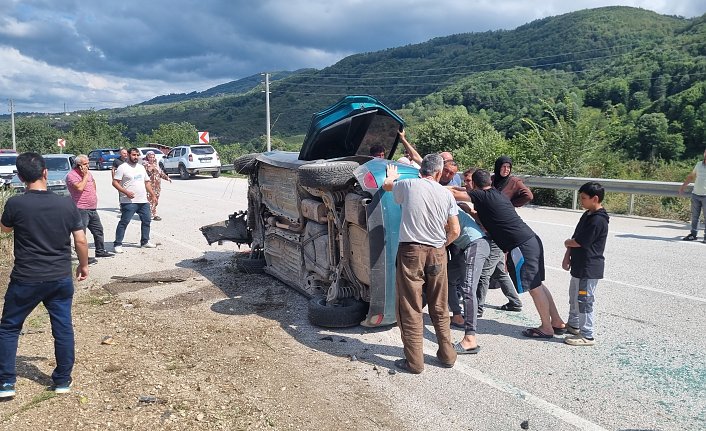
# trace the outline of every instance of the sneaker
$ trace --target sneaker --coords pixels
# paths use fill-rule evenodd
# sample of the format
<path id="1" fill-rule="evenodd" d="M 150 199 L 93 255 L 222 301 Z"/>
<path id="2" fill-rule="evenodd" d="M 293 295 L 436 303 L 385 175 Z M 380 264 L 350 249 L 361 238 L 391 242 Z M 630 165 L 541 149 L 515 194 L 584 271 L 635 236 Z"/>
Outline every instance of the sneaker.
<path id="1" fill-rule="evenodd" d="M 62 383 L 56 383 L 51 386 L 50 386 L 49 390 L 54 392 L 57 394 L 65 394 L 70 392 L 71 390 L 72 381 L 68 381 L 70 382 Z"/>
<path id="2" fill-rule="evenodd" d="M 89 257 L 88 260 L 88 264 L 91 265 L 95 264 L 99 261 L 97 259 L 93 257 Z"/>
<path id="3" fill-rule="evenodd" d="M 114 246 L 114 252 L 118 254 L 121 254 L 125 252 L 122 246 Z"/>
<path id="4" fill-rule="evenodd" d="M 154 243 L 148 242 L 146 243 L 141 245 L 142 248 L 156 248 L 156 245 Z"/>
<path id="5" fill-rule="evenodd" d="M 95 255 L 97 257 L 112 257 L 115 255 L 105 250 L 96 250 Z"/>
<path id="6" fill-rule="evenodd" d="M 13 383 L 5 383 L 0 386 L 0 398 L 9 398 L 14 397 L 16 393 L 15 388 L 15 384 Z"/>
<path id="7" fill-rule="evenodd" d="M 579 336 L 572 337 L 566 338 L 564 339 L 564 343 L 569 345 L 576 346 L 592 346 L 596 344 L 596 343 L 595 339 L 588 339 L 583 337 L 579 335 Z"/>
<path id="8" fill-rule="evenodd" d="M 695 234 L 691 233 L 681 239 L 684 241 L 693 241 L 697 239 L 697 237 Z"/>
<path id="9" fill-rule="evenodd" d="M 155 221 L 160 221 L 162 220 L 160 216 L 154 216 L 153 219 Z"/>

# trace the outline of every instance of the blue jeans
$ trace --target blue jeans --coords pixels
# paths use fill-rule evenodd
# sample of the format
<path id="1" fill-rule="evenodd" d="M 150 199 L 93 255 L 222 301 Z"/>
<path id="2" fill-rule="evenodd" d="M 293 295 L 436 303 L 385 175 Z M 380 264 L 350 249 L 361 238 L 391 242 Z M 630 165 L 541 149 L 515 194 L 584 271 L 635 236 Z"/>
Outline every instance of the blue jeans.
<path id="1" fill-rule="evenodd" d="M 593 338 L 594 332 L 594 313 L 593 306 L 595 298 L 595 292 L 597 287 L 598 279 L 580 279 L 575 277 L 571 277 L 569 291 L 569 317 L 566 323 L 572 327 L 580 329 L 581 336 L 585 338 Z"/>
<path id="2" fill-rule="evenodd" d="M 151 217 L 150 203 L 134 203 L 122 204 L 121 202 L 120 206 L 121 214 L 121 218 L 117 226 L 116 231 L 114 246 L 121 246 L 123 241 L 126 229 L 135 212 L 139 215 L 141 222 L 141 235 L 140 244 L 143 245 L 149 242 Z"/>
<path id="3" fill-rule="evenodd" d="M 27 317 L 38 304 L 42 302 L 49 313 L 55 351 L 56 367 L 51 376 L 54 383 L 61 384 L 70 382 L 75 359 L 74 344 L 74 336 L 71 313 L 72 299 L 74 291 L 72 277 L 67 277 L 59 280 L 40 282 L 22 282 L 11 280 L 6 293 L 4 305 L 0 322 L 0 383 L 16 383 L 16 359 L 19 334 Z"/>
<path id="4" fill-rule="evenodd" d="M 699 218 L 702 212 L 703 214 L 705 227 L 704 231 L 706 237 L 706 196 L 697 195 L 692 193 L 691 198 L 691 233 L 695 236 L 697 235 Z"/>

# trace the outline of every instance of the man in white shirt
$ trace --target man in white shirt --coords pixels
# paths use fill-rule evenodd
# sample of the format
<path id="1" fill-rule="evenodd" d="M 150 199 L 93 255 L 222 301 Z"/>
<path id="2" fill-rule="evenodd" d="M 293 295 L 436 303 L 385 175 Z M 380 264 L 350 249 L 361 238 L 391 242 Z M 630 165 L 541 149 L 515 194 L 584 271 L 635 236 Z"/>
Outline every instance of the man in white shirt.
<path id="1" fill-rule="evenodd" d="M 397 298 L 396 311 L 404 349 L 405 358 L 394 362 L 397 367 L 410 373 L 419 374 L 424 370 L 423 335 L 424 331 L 422 311 L 423 305 L 422 293 L 426 294 L 429 314 L 435 328 L 438 345 L 437 357 L 442 367 L 453 368 L 457 355 L 450 337 L 450 321 L 448 313 L 448 284 L 446 247 L 458 237 L 460 230 L 457 205 L 450 192 L 438 183 L 443 171 L 443 158 L 437 154 L 430 154 L 423 159 L 419 173 L 420 178 L 398 180 L 399 176 L 396 165 L 388 165 L 386 178 L 382 187 L 386 192 L 392 192 L 396 203 L 401 204 L 401 217 L 399 231 L 399 246 L 397 254 L 396 277 Z"/>
<path id="2" fill-rule="evenodd" d="M 706 149 L 703 155 L 703 161 L 699 161 L 680 187 L 679 193 L 682 194 L 686 186 L 693 181 L 694 185 L 691 196 L 691 232 L 682 239 L 686 241 L 692 241 L 697 239 L 698 225 L 700 214 L 703 213 L 705 226 L 703 242 L 706 243 Z"/>
<path id="3" fill-rule="evenodd" d="M 135 213 L 139 215 L 141 222 L 141 236 L 140 243 L 143 248 L 153 248 L 157 246 L 149 241 L 151 217 L 151 211 L 147 193 L 152 194 L 150 179 L 145 169 L 139 162 L 140 151 L 136 148 L 130 148 L 127 161 L 116 169 L 112 184 L 119 192 L 119 198 L 121 214 L 121 218 L 117 226 L 114 244 L 115 253 L 124 253 L 122 244 L 127 226 Z"/>

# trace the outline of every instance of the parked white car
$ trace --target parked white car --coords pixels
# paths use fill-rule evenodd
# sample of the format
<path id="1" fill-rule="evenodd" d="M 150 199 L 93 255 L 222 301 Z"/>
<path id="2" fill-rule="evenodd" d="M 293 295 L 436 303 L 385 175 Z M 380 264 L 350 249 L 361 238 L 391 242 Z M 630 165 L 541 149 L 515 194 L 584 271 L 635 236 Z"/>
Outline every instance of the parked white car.
<path id="1" fill-rule="evenodd" d="M 17 153 L 4 152 L 0 154 L 0 186 L 9 186 L 13 177 L 16 172 L 16 167 L 15 163 L 18 155 Z"/>
<path id="2" fill-rule="evenodd" d="M 151 151 L 155 154 L 156 161 L 159 163 L 164 157 L 164 153 L 160 150 L 156 148 L 148 147 L 139 147 L 138 150 L 140 151 L 140 155 L 139 160 L 141 162 L 145 159 L 148 152 Z"/>
<path id="3" fill-rule="evenodd" d="M 161 160 L 160 165 L 163 171 L 169 174 L 179 174 L 181 179 L 185 180 L 198 174 L 210 174 L 215 178 L 219 177 L 221 172 L 221 164 L 220 159 L 215 149 L 209 145 L 184 145 L 175 147 Z"/>

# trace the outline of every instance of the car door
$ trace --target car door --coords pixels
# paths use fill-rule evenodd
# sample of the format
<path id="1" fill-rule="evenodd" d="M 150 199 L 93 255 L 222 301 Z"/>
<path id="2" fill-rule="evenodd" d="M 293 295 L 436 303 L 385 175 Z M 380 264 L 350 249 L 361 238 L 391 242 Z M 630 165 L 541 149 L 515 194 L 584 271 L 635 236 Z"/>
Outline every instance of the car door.
<path id="1" fill-rule="evenodd" d="M 164 157 L 162 161 L 164 168 L 167 172 L 175 172 L 177 167 L 178 161 L 178 156 L 180 153 L 180 148 L 174 148 Z"/>

